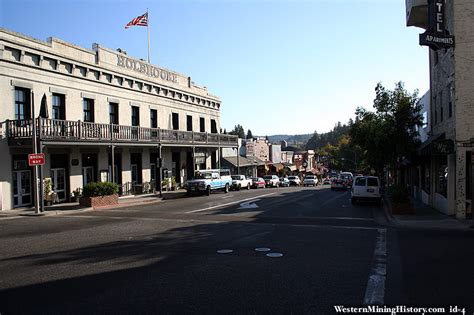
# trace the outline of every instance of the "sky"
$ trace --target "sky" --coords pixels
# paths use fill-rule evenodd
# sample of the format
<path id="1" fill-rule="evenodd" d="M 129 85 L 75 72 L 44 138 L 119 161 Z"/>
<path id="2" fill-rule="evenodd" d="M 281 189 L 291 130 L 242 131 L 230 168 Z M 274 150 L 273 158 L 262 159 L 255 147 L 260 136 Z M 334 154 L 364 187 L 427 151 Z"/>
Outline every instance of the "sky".
<path id="1" fill-rule="evenodd" d="M 190 76 L 196 84 L 208 87 L 209 92 L 221 98 L 221 127 L 231 131 L 238 123 L 255 135 L 323 133 L 331 130 L 338 121 L 345 123 L 354 116 L 357 106 L 372 108 L 375 85 L 379 82 L 392 90 L 398 81 L 403 81 L 408 91 L 419 90 L 421 97 L 429 88 L 428 48 L 418 46 L 418 35 L 423 30 L 405 26 L 405 0 L 155 0 L 151 1 L 73 0 L 0 0 L 0 26 L 43 41 L 52 36 L 86 48 L 91 48 L 94 42 L 113 49 L 121 48 L 133 57 L 147 59 L 147 27 L 123 28 L 129 21 L 149 10 L 151 63 Z"/>

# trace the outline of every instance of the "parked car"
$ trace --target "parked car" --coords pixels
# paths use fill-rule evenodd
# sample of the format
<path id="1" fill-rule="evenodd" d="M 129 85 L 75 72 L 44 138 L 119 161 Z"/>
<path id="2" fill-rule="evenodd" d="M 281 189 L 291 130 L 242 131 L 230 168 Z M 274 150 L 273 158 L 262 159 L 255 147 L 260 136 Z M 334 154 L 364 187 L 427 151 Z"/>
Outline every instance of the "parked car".
<path id="1" fill-rule="evenodd" d="M 232 184 L 231 188 L 234 190 L 240 190 L 241 188 L 245 188 L 248 190 L 250 189 L 252 184 L 252 180 L 251 179 L 247 179 L 245 175 L 233 175 L 231 176 L 232 180 Z"/>
<path id="2" fill-rule="evenodd" d="M 353 205 L 358 201 L 374 201 L 378 203 L 378 204 L 382 204 L 381 187 L 381 183 L 379 178 L 374 176 L 356 176 L 354 179 L 354 184 L 351 191 L 351 201 Z"/>
<path id="3" fill-rule="evenodd" d="M 253 177 L 251 178 L 252 182 L 251 187 L 254 188 L 265 188 L 266 184 L 264 179 L 260 177 Z"/>
<path id="4" fill-rule="evenodd" d="M 331 181 L 330 178 L 325 178 L 323 181 L 323 185 L 331 185 Z"/>
<path id="5" fill-rule="evenodd" d="M 316 176 L 314 175 L 306 175 L 303 181 L 303 185 L 306 186 L 316 186 L 318 184 L 318 180 Z"/>
<path id="6" fill-rule="evenodd" d="M 267 187 L 279 187 L 280 185 L 280 181 L 278 177 L 279 176 L 273 175 L 266 175 L 262 178 L 265 180 L 266 186 Z"/>
<path id="7" fill-rule="evenodd" d="M 347 184 L 344 178 L 339 177 L 334 179 L 333 179 L 331 183 L 331 190 L 346 190 L 347 188 Z"/>
<path id="8" fill-rule="evenodd" d="M 352 186 L 353 178 L 353 174 L 350 172 L 341 172 L 339 176 L 339 177 L 343 179 L 346 183 L 347 188 L 350 189 Z"/>
<path id="9" fill-rule="evenodd" d="M 289 176 L 288 179 L 290 183 L 291 186 L 299 186 L 301 185 L 301 181 L 299 177 L 297 176 Z"/>
<path id="10" fill-rule="evenodd" d="M 290 186 L 290 182 L 288 178 L 281 177 L 280 180 L 280 186 L 283 187 L 288 187 Z"/>
<path id="11" fill-rule="evenodd" d="M 232 181 L 230 174 L 227 170 L 203 170 L 196 172 L 195 176 L 192 180 L 188 180 L 185 186 L 188 194 L 195 193 L 200 193 L 210 195 L 212 191 L 217 190 L 222 190 L 228 194 Z"/>

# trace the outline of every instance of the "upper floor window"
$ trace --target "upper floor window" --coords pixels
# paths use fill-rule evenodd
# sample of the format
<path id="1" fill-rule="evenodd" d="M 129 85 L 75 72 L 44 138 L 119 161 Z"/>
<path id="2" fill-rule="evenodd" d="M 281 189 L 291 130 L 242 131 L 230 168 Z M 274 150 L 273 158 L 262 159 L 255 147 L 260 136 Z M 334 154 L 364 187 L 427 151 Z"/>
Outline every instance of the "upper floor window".
<path id="1" fill-rule="evenodd" d="M 157 111 L 158 110 L 152 109 L 150 111 L 150 127 L 153 128 L 158 128 L 158 124 L 157 122 L 158 118 Z"/>
<path id="2" fill-rule="evenodd" d="M 27 120 L 31 119 L 30 104 L 30 90 L 22 88 L 15 88 L 15 119 L 18 120 Z"/>
<path id="3" fill-rule="evenodd" d="M 85 122 L 94 122 L 94 100 L 92 99 L 84 98 L 83 101 L 83 111 L 84 115 L 83 120 Z"/>
<path id="4" fill-rule="evenodd" d="M 131 109 L 132 113 L 131 118 L 131 125 L 134 126 L 138 126 L 140 125 L 139 112 L 139 107 L 137 106 L 132 106 Z"/>
<path id="5" fill-rule="evenodd" d="M 205 132 L 205 118 L 201 117 L 200 118 L 200 132 Z"/>
<path id="6" fill-rule="evenodd" d="M 177 113 L 172 113 L 172 129 L 175 130 L 179 130 L 179 114 Z"/>
<path id="7" fill-rule="evenodd" d="M 192 117 L 191 115 L 187 115 L 187 131 L 193 131 L 193 126 L 192 126 L 193 124 Z"/>
<path id="8" fill-rule="evenodd" d="M 428 126 L 428 114 L 427 112 L 423 112 L 422 117 L 422 127 L 425 128 Z"/>
<path id="9" fill-rule="evenodd" d="M 52 118 L 55 119 L 65 120 L 66 117 L 65 112 L 65 96 L 61 94 L 53 94 L 52 99 Z"/>
<path id="10" fill-rule="evenodd" d="M 119 123 L 118 108 L 118 104 L 116 103 L 109 103 L 109 120 L 110 124 L 117 124 Z"/>
<path id="11" fill-rule="evenodd" d="M 211 133 L 217 133 L 217 125 L 215 120 L 213 119 L 211 119 Z"/>

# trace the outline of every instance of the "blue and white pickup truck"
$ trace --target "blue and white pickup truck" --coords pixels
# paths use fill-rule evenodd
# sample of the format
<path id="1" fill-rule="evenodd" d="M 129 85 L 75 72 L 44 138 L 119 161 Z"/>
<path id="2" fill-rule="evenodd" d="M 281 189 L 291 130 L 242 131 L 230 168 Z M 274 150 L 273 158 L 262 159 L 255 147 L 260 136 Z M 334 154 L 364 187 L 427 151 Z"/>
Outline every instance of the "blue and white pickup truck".
<path id="1" fill-rule="evenodd" d="M 188 180 L 186 184 L 186 189 L 188 194 L 195 193 L 199 193 L 203 194 L 210 195 L 212 191 L 217 190 L 222 190 L 227 194 L 232 184 L 232 180 L 229 170 L 202 170 L 196 172 L 196 176 L 192 180 Z"/>

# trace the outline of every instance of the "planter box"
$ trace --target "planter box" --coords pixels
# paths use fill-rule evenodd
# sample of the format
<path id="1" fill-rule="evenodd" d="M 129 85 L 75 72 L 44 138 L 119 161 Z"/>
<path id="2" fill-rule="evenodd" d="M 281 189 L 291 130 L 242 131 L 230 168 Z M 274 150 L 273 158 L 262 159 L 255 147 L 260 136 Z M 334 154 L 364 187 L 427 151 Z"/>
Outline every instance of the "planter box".
<path id="1" fill-rule="evenodd" d="M 118 205 L 118 196 L 119 195 L 116 194 L 112 195 L 93 197 L 81 197 L 79 200 L 79 204 L 80 206 L 96 208 L 104 207 L 114 205 Z"/>

